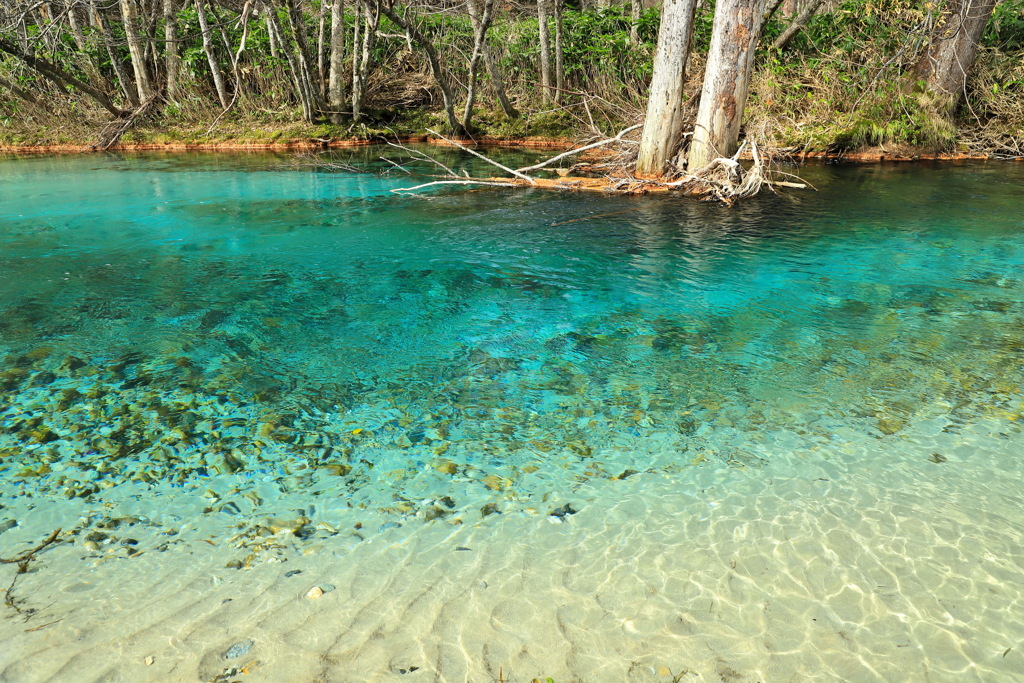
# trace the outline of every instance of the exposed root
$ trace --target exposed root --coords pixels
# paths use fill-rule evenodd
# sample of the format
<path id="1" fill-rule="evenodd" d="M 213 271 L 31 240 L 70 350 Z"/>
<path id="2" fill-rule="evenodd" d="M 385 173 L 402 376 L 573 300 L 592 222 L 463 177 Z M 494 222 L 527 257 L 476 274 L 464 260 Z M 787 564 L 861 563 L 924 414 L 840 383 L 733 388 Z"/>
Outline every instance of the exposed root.
<path id="1" fill-rule="evenodd" d="M 133 111 L 122 118 L 117 118 L 109 122 L 101 131 L 97 141 L 89 148 L 94 151 L 104 151 L 117 144 L 123 135 L 133 128 L 136 124 L 152 115 L 163 101 L 162 94 L 158 92 L 154 94 Z"/>

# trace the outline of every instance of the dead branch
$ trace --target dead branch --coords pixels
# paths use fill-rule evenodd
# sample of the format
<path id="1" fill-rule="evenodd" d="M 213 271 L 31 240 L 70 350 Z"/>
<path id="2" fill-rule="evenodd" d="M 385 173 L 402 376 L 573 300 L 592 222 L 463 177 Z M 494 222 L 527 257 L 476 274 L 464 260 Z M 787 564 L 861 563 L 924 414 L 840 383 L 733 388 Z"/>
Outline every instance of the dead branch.
<path id="1" fill-rule="evenodd" d="M 615 137 L 607 139 L 565 152 L 538 164 L 517 169 L 520 172 L 525 172 L 537 170 L 569 156 L 575 155 L 585 151 L 613 143 L 621 141 L 623 136 L 643 126 L 643 124 L 637 124 L 622 130 Z"/>
<path id="2" fill-rule="evenodd" d="M 431 129 L 427 129 L 430 133 L 455 146 L 499 168 L 512 175 L 527 181 L 536 186 L 536 181 L 529 176 L 516 170 L 507 167 L 459 143 L 449 139 Z"/>
<path id="3" fill-rule="evenodd" d="M 499 180 L 476 180 L 468 179 L 466 180 L 443 180 L 426 183 L 408 188 L 396 188 L 389 191 L 396 193 L 411 192 L 427 187 L 439 185 L 478 185 L 508 187 L 513 187 L 517 185 L 514 181 L 509 181 L 503 182 Z"/>
<path id="4" fill-rule="evenodd" d="M 23 574 L 27 573 L 30 563 L 35 559 L 37 554 L 50 545 L 56 542 L 61 531 L 60 527 L 42 542 L 42 543 L 14 558 L 0 558 L 0 564 L 18 564 L 18 569 L 5 592 L 5 596 L 4 603 L 13 609 L 19 614 L 23 613 L 14 598 L 13 591 L 18 578 Z"/>

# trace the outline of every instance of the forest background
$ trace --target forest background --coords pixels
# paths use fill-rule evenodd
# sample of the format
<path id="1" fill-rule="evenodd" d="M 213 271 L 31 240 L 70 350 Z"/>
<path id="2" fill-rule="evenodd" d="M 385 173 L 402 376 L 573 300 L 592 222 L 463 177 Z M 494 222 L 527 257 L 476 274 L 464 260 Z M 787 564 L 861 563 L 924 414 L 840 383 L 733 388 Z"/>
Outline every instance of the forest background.
<path id="1" fill-rule="evenodd" d="M 411 0 L 1 0 L 0 5 L 0 145 L 87 144 L 114 138 L 133 144 L 326 141 L 424 135 L 426 128 L 470 138 L 583 140 L 608 135 L 644 119 L 662 5 L 633 0 L 625 4 L 590 0 Z M 953 112 L 938 111 L 915 85 L 914 69 L 954 0 L 788 0 L 767 3 L 744 118 L 744 132 L 770 151 L 843 153 L 870 147 L 897 154 L 958 153 L 1024 157 L 1024 0 L 995 1 L 962 97 Z M 712 30 L 715 0 L 698 3 L 686 72 L 684 130 L 693 127 Z"/>

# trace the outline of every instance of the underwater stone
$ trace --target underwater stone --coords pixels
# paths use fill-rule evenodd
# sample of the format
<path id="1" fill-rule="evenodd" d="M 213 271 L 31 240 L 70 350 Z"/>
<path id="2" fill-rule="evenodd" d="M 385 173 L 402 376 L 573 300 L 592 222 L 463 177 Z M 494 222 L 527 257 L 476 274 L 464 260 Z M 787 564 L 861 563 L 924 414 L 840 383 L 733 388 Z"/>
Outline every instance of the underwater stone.
<path id="1" fill-rule="evenodd" d="M 306 592 L 306 597 L 310 599 L 317 599 L 323 596 L 324 592 L 319 586 L 314 586 Z"/>
<path id="2" fill-rule="evenodd" d="M 480 508 L 482 517 L 486 517 L 493 514 L 500 514 L 500 511 L 495 503 L 488 503 Z"/>
<path id="3" fill-rule="evenodd" d="M 241 641 L 232 646 L 224 653 L 223 657 L 226 659 L 232 659 L 244 656 L 254 646 L 254 641 L 252 639 Z"/>
<path id="4" fill-rule="evenodd" d="M 881 432 L 887 435 L 891 435 L 901 430 L 905 425 L 904 419 L 888 416 L 884 416 L 878 419 L 877 426 Z"/>

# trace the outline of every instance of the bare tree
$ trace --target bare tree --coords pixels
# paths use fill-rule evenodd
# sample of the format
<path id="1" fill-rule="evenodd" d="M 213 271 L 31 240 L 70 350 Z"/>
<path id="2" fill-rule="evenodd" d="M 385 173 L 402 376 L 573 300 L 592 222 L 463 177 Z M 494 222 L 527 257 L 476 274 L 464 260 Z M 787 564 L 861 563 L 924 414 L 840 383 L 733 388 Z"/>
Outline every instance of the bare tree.
<path id="1" fill-rule="evenodd" d="M 654 177 L 663 175 L 668 167 L 669 161 L 678 149 L 682 133 L 682 118 L 685 76 L 685 69 L 689 53 L 697 0 L 665 0 L 662 9 L 661 22 L 647 107 L 647 111 L 635 173 L 642 177 Z"/>
<path id="2" fill-rule="evenodd" d="M 342 110 L 344 106 L 344 47 L 345 43 L 344 26 L 344 0 L 332 0 L 331 7 L 330 71 L 329 75 L 328 96 L 331 111 L 330 116 L 332 122 L 339 125 L 342 120 Z"/>
<path id="3" fill-rule="evenodd" d="M 688 170 L 692 173 L 703 168 L 717 157 L 731 157 L 737 149 L 741 123 L 754 62 L 755 49 L 761 29 L 766 0 L 719 0 L 716 6 L 711 41 L 696 122 L 688 154 Z"/>

